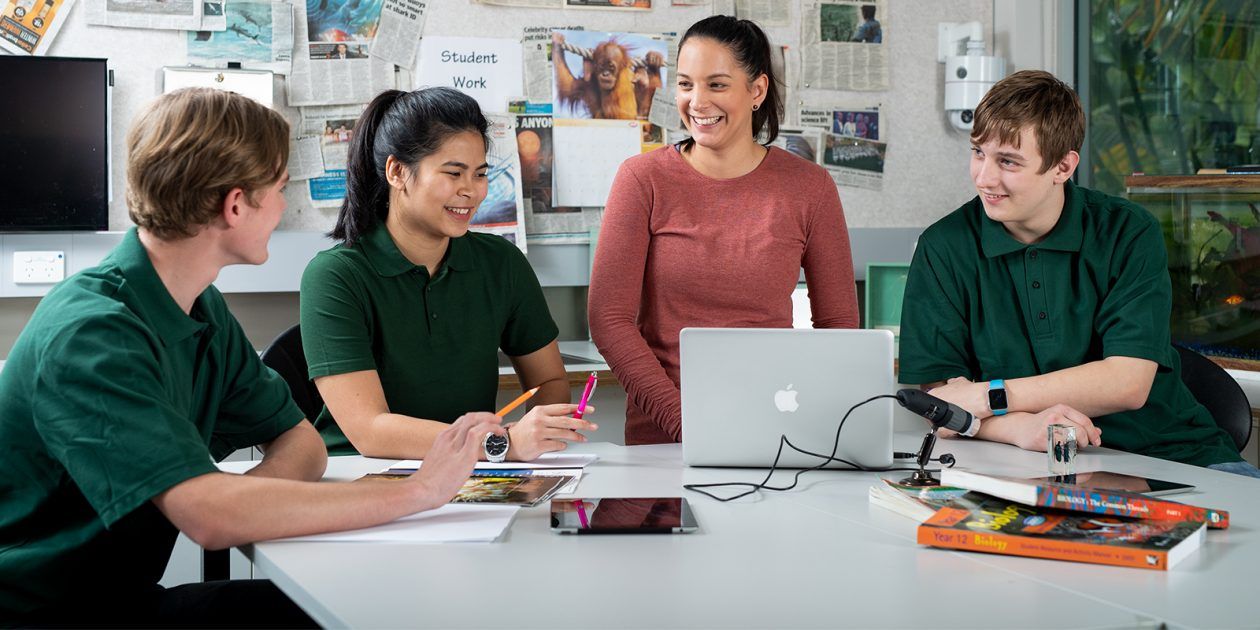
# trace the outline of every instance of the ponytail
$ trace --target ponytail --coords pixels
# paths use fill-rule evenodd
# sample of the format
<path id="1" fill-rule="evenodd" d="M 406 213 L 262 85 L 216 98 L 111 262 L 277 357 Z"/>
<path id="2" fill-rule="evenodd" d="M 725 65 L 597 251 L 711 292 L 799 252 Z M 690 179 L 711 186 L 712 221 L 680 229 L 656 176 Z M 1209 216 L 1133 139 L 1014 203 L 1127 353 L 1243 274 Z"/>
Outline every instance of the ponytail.
<path id="1" fill-rule="evenodd" d="M 397 90 L 386 90 L 373 99 L 355 124 L 348 152 L 346 179 L 346 191 L 335 226 L 329 236 L 352 246 L 359 238 L 387 215 L 388 201 L 388 188 L 385 178 L 385 159 L 380 160 L 379 165 L 374 154 L 374 145 L 382 119 L 404 92 Z"/>
<path id="2" fill-rule="evenodd" d="M 479 134 L 489 149 L 489 123 L 472 97 L 451 88 L 437 87 L 408 92 L 388 90 L 378 95 L 367 107 L 355 125 L 348 155 L 345 196 L 334 228 L 328 235 L 350 247 L 389 215 L 389 190 L 384 169 L 390 155 L 408 167 L 413 167 L 423 158 L 437 151 L 446 139 L 460 132 L 471 131 Z"/>

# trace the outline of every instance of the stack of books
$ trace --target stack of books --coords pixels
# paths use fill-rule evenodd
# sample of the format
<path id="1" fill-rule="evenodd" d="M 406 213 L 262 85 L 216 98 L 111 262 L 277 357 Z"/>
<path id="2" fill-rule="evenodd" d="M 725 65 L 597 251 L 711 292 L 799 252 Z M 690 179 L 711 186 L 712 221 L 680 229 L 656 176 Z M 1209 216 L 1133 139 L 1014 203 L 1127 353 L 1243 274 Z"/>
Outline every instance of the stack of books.
<path id="1" fill-rule="evenodd" d="M 942 472 L 942 487 L 908 488 L 888 479 L 870 488 L 870 502 L 920 521 L 916 540 L 921 544 L 944 548 L 1162 570 L 1168 570 L 1193 553 L 1203 542 L 1206 529 L 1226 529 L 1229 525 L 1229 513 L 1127 492 L 1081 487 L 1045 481 L 986 475 L 963 470 L 947 469 Z"/>

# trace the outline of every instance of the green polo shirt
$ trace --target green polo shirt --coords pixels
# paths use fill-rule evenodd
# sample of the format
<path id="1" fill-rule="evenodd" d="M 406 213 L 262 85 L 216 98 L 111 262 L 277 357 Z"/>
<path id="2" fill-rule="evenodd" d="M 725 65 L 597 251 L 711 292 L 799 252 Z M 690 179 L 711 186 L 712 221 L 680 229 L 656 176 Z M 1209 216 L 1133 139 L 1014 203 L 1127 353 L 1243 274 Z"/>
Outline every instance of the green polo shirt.
<path id="1" fill-rule="evenodd" d="M 167 564 L 177 531 L 149 500 L 180 482 L 217 470 L 213 463 L 239 448 L 270 441 L 303 419 L 283 380 L 262 364 L 217 289 L 210 287 L 197 298 L 191 316 L 184 314 L 161 282 L 133 228 L 99 266 L 67 278 L 44 297 L 17 340 L 0 375 L 0 537 L 0 624 L 32 610 L 63 603 L 78 605 L 103 593 L 116 593 L 121 599 L 156 589 Z"/>
<path id="2" fill-rule="evenodd" d="M 445 259 L 432 279 L 425 267 L 413 264 L 399 251 L 385 225 L 379 224 L 350 247 L 339 245 L 316 255 L 302 278 L 300 308 L 303 345 L 311 378 L 367 370 L 377 370 L 390 412 L 450 423 L 469 411 L 493 411 L 498 387 L 498 348 L 510 356 L 522 356 L 539 350 L 557 338 L 558 330 L 549 312 L 537 278 L 524 255 L 513 244 L 498 236 L 471 232 L 451 240 Z M 325 407 L 315 422 L 332 454 L 357 453 Z"/>
<path id="3" fill-rule="evenodd" d="M 930 383 L 961 375 L 977 381 L 1018 378 L 1049 373 L 1115 355 L 1149 359 L 1160 365 L 1144 408 L 1094 418 L 1108 447 L 1202 466 L 1241 460 L 1230 439 L 1181 382 L 1179 358 L 1170 343 L 1171 288 L 1163 237 L 1158 222 L 1144 209 L 1125 200 L 1075 186 L 1070 180 L 1065 185 L 1065 205 L 1058 223 L 1042 241 L 1028 246 L 1011 237 L 1000 223 L 988 218 L 978 197 L 928 228 L 919 240 L 906 285 L 901 326 L 899 381 L 906 383 Z"/>

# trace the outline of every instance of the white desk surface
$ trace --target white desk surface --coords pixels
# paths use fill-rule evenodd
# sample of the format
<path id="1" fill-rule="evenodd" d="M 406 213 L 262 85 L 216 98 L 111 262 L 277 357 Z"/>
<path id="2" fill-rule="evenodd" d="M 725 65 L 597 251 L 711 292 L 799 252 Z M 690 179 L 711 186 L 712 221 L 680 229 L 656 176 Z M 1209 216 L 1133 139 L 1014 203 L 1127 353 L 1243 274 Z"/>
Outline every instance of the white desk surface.
<path id="1" fill-rule="evenodd" d="M 1212 628 L 1256 627 L 1260 620 L 1256 572 L 1260 564 L 1260 480 L 1101 449 L 1081 453 L 1080 470 L 1108 469 L 1197 484 L 1199 490 L 1178 499 L 1231 511 L 1232 528 L 1208 533 L 1206 545 L 1172 571 L 1164 572 L 931 549 L 914 543 L 915 522 L 868 503 L 867 490 L 877 475 L 851 472 L 808 472 L 798 490 L 720 503 L 680 488 L 683 483 L 762 479 L 765 471 L 684 468 L 679 445 L 625 447 L 593 442 L 573 449 L 601 455 L 582 480 L 579 496 L 688 496 L 701 528 L 692 535 L 563 536 L 550 533 L 547 506 L 522 510 L 501 542 L 434 545 L 318 543 L 260 543 L 246 550 L 258 567 L 321 624 L 329 627 L 694 628 L 839 627 L 998 627 L 1097 628 L 1170 626 Z M 999 473 L 1036 475 L 1045 471 L 1045 455 L 980 441 L 940 440 L 935 453 L 953 452 L 962 467 Z M 326 478 L 348 480 L 389 464 L 384 460 L 333 458 Z M 914 450 L 921 434 L 898 434 L 897 449 Z"/>

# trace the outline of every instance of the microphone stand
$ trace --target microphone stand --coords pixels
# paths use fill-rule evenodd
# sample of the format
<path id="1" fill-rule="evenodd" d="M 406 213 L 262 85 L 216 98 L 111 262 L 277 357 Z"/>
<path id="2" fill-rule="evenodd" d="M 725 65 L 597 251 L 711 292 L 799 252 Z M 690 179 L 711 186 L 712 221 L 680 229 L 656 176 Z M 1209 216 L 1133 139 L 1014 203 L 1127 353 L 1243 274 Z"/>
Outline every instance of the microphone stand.
<path id="1" fill-rule="evenodd" d="M 933 426 L 925 436 L 916 457 L 916 462 L 919 468 L 909 476 L 899 480 L 898 484 L 909 487 L 932 487 L 940 485 L 940 481 L 930 472 L 926 468 L 927 464 L 934 460 L 932 454 L 937 438 L 937 427 Z M 946 466 L 952 466 L 955 460 L 952 454 L 946 453 L 935 460 Z"/>

